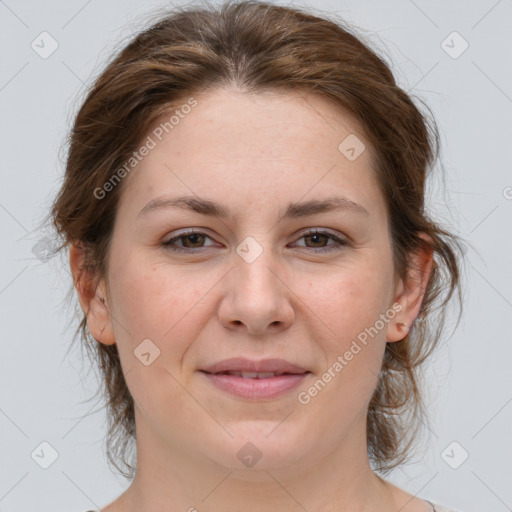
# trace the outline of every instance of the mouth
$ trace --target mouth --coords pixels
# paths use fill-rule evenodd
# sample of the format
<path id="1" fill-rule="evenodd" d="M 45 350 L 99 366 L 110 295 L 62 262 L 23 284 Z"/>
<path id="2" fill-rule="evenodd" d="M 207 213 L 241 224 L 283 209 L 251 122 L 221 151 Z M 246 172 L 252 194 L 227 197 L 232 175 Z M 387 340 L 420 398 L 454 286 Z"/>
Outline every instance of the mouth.
<path id="1" fill-rule="evenodd" d="M 212 373 L 210 372 L 204 372 L 213 375 L 230 375 L 244 378 L 245 379 L 264 379 L 282 376 L 283 375 L 302 375 L 309 372 L 299 373 L 277 372 L 261 372 L 239 371 L 223 371 L 221 372 Z"/>
<path id="2" fill-rule="evenodd" d="M 200 371 L 214 387 L 228 394 L 251 400 L 257 400 L 274 399 L 290 392 L 302 383 L 311 372 L 301 367 L 281 359 L 272 359 L 261 361 L 252 361 L 245 359 L 233 359 L 222 361 Z"/>
<path id="3" fill-rule="evenodd" d="M 223 360 L 201 369 L 201 371 L 212 374 L 227 373 L 229 374 L 236 373 L 240 375 L 244 373 L 248 375 L 255 374 L 264 374 L 268 373 L 279 374 L 300 374 L 307 373 L 307 369 L 283 359 L 273 358 L 275 359 L 255 360 L 240 357 Z M 254 378 L 253 375 L 247 378 Z"/>

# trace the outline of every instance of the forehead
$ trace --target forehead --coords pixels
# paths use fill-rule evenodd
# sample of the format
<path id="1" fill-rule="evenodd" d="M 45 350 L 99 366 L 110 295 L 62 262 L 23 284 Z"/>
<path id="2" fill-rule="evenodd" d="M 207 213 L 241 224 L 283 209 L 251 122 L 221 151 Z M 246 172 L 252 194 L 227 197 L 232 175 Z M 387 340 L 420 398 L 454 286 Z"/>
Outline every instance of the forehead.
<path id="1" fill-rule="evenodd" d="M 121 201 L 142 208 L 146 202 L 163 193 L 192 194 L 205 198 L 224 197 L 238 203 L 238 211 L 249 204 L 305 199 L 321 198 L 332 193 L 335 189 L 369 209 L 383 207 L 373 167 L 372 149 L 365 139 L 361 126 L 348 110 L 321 96 L 290 91 L 284 92 L 247 93 L 234 90 L 222 89 L 194 96 L 195 106 L 179 112 L 179 106 L 162 116 L 149 131 L 142 142 L 152 139 L 153 148 L 137 164 L 133 172 L 127 177 Z"/>

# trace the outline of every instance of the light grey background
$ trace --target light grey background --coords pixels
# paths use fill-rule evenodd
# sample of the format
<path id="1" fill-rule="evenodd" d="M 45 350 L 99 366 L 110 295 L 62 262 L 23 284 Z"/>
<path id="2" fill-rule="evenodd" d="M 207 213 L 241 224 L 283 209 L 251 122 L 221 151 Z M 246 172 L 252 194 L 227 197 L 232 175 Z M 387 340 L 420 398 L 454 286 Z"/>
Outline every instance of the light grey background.
<path id="1" fill-rule="evenodd" d="M 310 1 L 306 6 L 337 14 L 356 25 L 364 36 L 388 55 L 400 85 L 426 101 L 433 110 L 441 130 L 446 179 L 431 186 L 430 207 L 440 220 L 471 243 L 465 276 L 465 314 L 458 329 L 427 367 L 432 430 L 414 463 L 396 470 L 388 479 L 414 494 L 466 512 L 512 511 L 512 471 L 511 467 L 512 391 L 510 365 L 512 350 L 509 322 L 512 314 L 512 174 L 511 169 L 512 63 L 512 1 L 422 1 L 418 0 Z M 52 510 L 56 512 L 83 511 L 108 504 L 129 485 L 123 477 L 111 473 L 104 456 L 105 414 L 95 401 L 86 401 L 96 390 L 96 376 L 81 359 L 81 350 L 69 349 L 75 324 L 69 325 L 74 309 L 65 306 L 65 297 L 71 282 L 65 257 L 45 261 L 33 247 L 49 234 L 39 227 L 63 174 L 63 155 L 59 152 L 87 83 L 99 72 L 114 47 L 141 27 L 140 17 L 169 2 L 74 0 L 48 2 L 0 0 L 1 72 L 0 76 L 1 150 L 0 226 L 2 231 L 0 289 L 2 344 L 0 380 L 0 511 Z M 49 32 L 59 45 L 54 53 L 44 60 L 30 46 L 43 30 Z M 39 466 L 37 453 L 51 454 L 42 442 L 48 442 L 59 456 L 46 470 Z M 456 469 L 449 467 L 460 461 L 466 450 L 470 457 Z"/>

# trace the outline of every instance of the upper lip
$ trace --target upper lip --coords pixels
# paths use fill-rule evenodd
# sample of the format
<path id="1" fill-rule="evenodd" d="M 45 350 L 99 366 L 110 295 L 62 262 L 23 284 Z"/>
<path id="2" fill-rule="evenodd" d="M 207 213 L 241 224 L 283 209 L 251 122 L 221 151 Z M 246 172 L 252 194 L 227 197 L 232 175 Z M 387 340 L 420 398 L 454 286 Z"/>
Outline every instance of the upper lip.
<path id="1" fill-rule="evenodd" d="M 299 374 L 308 373 L 308 370 L 282 359 L 268 359 L 257 361 L 244 358 L 233 358 L 229 359 L 223 360 L 201 369 L 201 371 L 209 373 L 216 373 L 228 371 L 232 371 L 255 372 L 259 373 L 268 372 L 275 372 L 295 374 Z"/>

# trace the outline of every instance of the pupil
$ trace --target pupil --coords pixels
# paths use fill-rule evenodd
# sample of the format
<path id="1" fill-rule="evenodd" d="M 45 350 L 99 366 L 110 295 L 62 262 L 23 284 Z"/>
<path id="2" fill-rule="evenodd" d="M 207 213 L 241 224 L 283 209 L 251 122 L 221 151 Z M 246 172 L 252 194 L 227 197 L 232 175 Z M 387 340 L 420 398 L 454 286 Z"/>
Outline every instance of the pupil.
<path id="1" fill-rule="evenodd" d="M 194 244 L 198 243 L 197 237 L 201 237 L 201 235 L 194 233 L 186 236 L 186 240 Z"/>
<path id="2" fill-rule="evenodd" d="M 309 237 L 313 239 L 313 243 L 319 243 L 318 237 L 321 237 L 326 235 L 318 234 L 319 233 L 311 235 Z"/>

